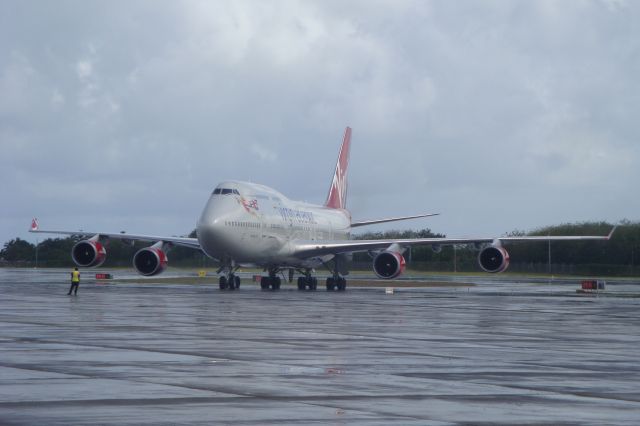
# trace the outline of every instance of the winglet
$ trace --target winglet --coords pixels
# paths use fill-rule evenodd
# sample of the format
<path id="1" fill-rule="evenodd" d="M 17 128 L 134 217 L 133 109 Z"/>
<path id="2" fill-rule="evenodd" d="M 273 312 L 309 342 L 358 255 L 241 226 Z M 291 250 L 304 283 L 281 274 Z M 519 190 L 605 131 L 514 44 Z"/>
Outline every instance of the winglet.
<path id="1" fill-rule="evenodd" d="M 30 229 L 30 232 L 33 232 L 38 230 L 39 228 L 39 226 L 37 218 L 33 218 L 32 221 Z"/>
<path id="2" fill-rule="evenodd" d="M 607 235 L 606 240 L 610 240 L 612 236 L 617 228 L 617 225 L 615 225 L 611 230 L 609 234 Z"/>

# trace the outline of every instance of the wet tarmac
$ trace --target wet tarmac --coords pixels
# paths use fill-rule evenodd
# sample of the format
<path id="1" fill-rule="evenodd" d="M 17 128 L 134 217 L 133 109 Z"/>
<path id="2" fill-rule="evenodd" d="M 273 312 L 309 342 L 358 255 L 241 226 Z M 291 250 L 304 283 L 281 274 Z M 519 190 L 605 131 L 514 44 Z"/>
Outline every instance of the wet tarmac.
<path id="1" fill-rule="evenodd" d="M 640 297 L 640 283 L 624 282 L 610 286 L 611 297 L 578 295 L 574 284 L 480 279 L 475 287 L 398 289 L 390 296 L 381 288 L 353 288 L 344 293 L 301 292 L 291 286 L 279 291 L 261 291 L 256 284 L 243 284 L 241 290 L 223 292 L 203 284 L 97 283 L 85 278 L 77 296 L 67 296 L 69 271 L 0 269 L 0 425 L 51 424 L 204 424 L 256 425 L 283 424 L 387 425 L 515 424 L 538 425 L 640 425 Z"/>

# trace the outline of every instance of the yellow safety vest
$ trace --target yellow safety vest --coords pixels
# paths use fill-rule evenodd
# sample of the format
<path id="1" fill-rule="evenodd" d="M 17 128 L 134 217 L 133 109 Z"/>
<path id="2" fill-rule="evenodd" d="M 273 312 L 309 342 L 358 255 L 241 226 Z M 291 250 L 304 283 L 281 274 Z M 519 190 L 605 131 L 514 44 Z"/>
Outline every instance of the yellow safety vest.
<path id="1" fill-rule="evenodd" d="M 73 270 L 75 271 L 72 271 L 72 282 L 77 283 L 75 282 L 80 282 L 80 273 L 81 272 Z"/>

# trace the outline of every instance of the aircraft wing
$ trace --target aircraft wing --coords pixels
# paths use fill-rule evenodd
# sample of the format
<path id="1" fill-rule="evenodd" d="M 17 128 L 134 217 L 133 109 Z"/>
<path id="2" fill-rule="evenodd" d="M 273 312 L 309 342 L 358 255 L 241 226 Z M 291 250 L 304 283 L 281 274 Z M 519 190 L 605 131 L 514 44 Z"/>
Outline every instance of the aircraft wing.
<path id="1" fill-rule="evenodd" d="M 403 249 L 412 246 L 428 245 L 435 246 L 439 246 L 465 244 L 501 244 L 507 242 L 532 241 L 574 241 L 597 240 L 609 240 L 617 227 L 614 227 L 608 235 L 602 236 L 525 236 L 507 237 L 477 238 L 430 238 L 408 239 L 370 240 L 349 240 L 327 241 L 292 241 L 294 248 L 294 256 L 302 258 L 320 256 L 324 255 L 381 250 L 387 249 L 393 246 Z"/>
<path id="2" fill-rule="evenodd" d="M 381 219 L 374 220 L 358 221 L 351 223 L 351 228 L 356 227 L 369 225 L 389 222 L 413 219 L 426 217 L 430 217 L 439 215 L 439 213 L 434 213 L 436 214 L 430 213 L 432 214 L 423 214 L 411 216 L 397 217 Z"/>
<path id="3" fill-rule="evenodd" d="M 97 235 L 109 238 L 134 241 L 139 241 L 156 242 L 161 241 L 166 243 L 170 243 L 175 245 L 187 247 L 200 250 L 201 248 L 197 238 L 179 237 L 156 236 L 148 235 L 123 233 L 103 232 L 72 231 L 50 230 L 40 230 L 37 220 L 33 219 L 29 232 L 36 233 L 40 233 L 66 235 L 70 236 L 75 235 L 91 237 Z"/>

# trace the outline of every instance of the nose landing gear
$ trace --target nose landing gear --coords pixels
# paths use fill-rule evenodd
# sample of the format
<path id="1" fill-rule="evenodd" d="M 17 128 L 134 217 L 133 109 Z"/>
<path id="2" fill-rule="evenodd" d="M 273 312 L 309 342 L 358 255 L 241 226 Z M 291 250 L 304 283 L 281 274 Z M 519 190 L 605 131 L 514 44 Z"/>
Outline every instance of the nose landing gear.
<path id="1" fill-rule="evenodd" d="M 224 275 L 220 276 L 219 281 L 219 290 L 234 290 L 240 288 L 241 280 L 239 276 L 234 273 L 240 268 L 234 264 L 234 261 L 229 264 L 222 267 L 218 270 L 218 273 L 222 272 L 226 270 L 228 272 Z"/>
<path id="2" fill-rule="evenodd" d="M 219 279 L 219 286 L 220 290 L 227 290 L 225 289 L 234 290 L 240 288 L 241 281 L 240 277 L 234 274 L 230 274 L 227 276 L 222 275 Z"/>

